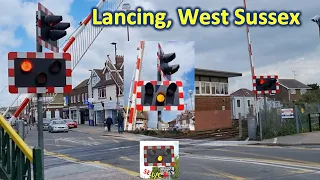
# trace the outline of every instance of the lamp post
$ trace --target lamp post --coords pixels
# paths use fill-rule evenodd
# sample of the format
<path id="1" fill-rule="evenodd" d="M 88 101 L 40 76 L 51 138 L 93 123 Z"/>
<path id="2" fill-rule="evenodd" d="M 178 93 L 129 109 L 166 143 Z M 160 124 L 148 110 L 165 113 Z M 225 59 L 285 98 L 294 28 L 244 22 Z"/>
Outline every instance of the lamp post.
<path id="1" fill-rule="evenodd" d="M 311 19 L 313 23 L 314 22 L 318 25 L 319 35 L 319 39 L 320 37 L 320 16 L 318 15 L 315 16 L 315 17 Z"/>
<path id="2" fill-rule="evenodd" d="M 122 5 L 122 9 L 126 11 L 127 14 L 130 10 L 131 8 L 131 7 L 129 3 L 126 3 Z M 127 24 L 127 38 L 129 42 L 129 27 Z"/>
<path id="3" fill-rule="evenodd" d="M 119 88 L 117 84 L 118 84 L 118 78 L 116 74 L 115 78 L 116 90 L 116 102 L 117 106 L 116 104 L 117 112 L 117 120 L 119 117 L 119 107 L 118 109 L 119 105 Z M 116 67 L 116 71 L 118 71 L 118 67 L 116 66 L 118 66 L 117 61 L 117 57 L 116 59 L 117 55 L 117 43 L 113 42 L 110 44 L 114 45 L 115 51 L 115 59 Z"/>
<path id="4" fill-rule="evenodd" d="M 89 103 L 89 121 L 93 121 L 92 122 L 92 126 L 94 126 L 94 116 L 92 106 L 93 101 L 87 103 Z M 91 92 L 89 93 L 89 97 L 92 101 L 93 97 L 93 87 L 92 87 L 93 85 L 92 80 L 92 76 L 93 70 L 88 70 L 91 72 L 90 77 L 90 90 Z M 90 126 L 90 122 L 89 123 Z"/>
<path id="5" fill-rule="evenodd" d="M 193 92 L 194 91 L 190 90 L 188 92 L 190 100 L 191 108 L 192 111 L 193 109 L 192 96 Z"/>

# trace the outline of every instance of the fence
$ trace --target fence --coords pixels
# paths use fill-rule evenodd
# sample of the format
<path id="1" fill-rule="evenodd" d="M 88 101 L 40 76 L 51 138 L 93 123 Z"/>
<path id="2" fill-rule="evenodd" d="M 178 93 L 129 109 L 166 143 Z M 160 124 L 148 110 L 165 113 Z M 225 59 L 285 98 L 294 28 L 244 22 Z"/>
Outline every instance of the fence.
<path id="1" fill-rule="evenodd" d="M 303 132 L 308 132 L 318 130 L 320 130 L 320 122 L 319 118 L 320 108 L 319 104 L 306 104 L 296 105 L 292 103 L 290 104 L 286 104 L 279 108 L 270 107 L 267 103 L 267 108 L 261 107 L 259 112 L 259 116 L 262 122 L 263 139 L 273 138 L 274 137 L 281 136 L 290 135 Z M 283 118 L 281 109 L 293 109 L 293 118 Z"/>

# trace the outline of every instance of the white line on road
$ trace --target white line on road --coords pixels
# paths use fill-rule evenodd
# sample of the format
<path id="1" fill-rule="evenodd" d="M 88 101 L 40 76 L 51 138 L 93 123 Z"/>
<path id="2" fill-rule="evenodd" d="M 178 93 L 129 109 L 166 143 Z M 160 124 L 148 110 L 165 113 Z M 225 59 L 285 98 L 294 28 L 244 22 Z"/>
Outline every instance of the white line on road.
<path id="1" fill-rule="evenodd" d="M 277 138 L 274 138 L 273 142 L 274 144 L 277 143 Z"/>
<path id="2" fill-rule="evenodd" d="M 249 137 L 244 141 L 249 141 L 250 138 Z"/>
<path id="3" fill-rule="evenodd" d="M 45 146 L 50 145 L 48 146 L 52 146 L 65 147 L 74 147 L 72 146 L 66 145 L 52 144 L 45 144 Z"/>
<path id="4" fill-rule="evenodd" d="M 70 157 L 76 158 L 81 157 L 91 156 L 103 154 L 107 152 L 108 151 L 119 150 L 123 149 L 127 149 L 135 147 L 140 147 L 140 145 L 136 145 L 134 146 L 126 146 L 114 148 L 111 148 L 105 149 L 102 151 L 95 152 L 86 154 L 74 155 Z"/>
<path id="5" fill-rule="evenodd" d="M 87 138 L 93 141 L 94 142 L 90 144 L 96 145 L 98 145 L 101 144 L 94 139 L 94 138 L 90 137 Z"/>
<path id="6" fill-rule="evenodd" d="M 320 167 L 315 167 L 311 165 L 310 166 L 306 165 L 302 165 L 294 164 L 291 162 L 282 162 L 270 160 L 256 160 L 240 158 L 234 158 L 236 157 L 230 158 L 226 157 L 212 156 L 201 156 L 187 155 L 182 157 L 187 158 L 200 159 L 209 160 L 222 161 L 229 162 L 233 162 L 244 163 L 260 165 L 265 166 L 279 167 L 283 168 L 299 170 L 310 170 L 314 171 L 318 173 L 320 172 Z"/>
<path id="7" fill-rule="evenodd" d="M 56 140 L 69 142 L 79 144 L 86 146 L 93 146 L 89 143 L 84 141 L 80 141 L 67 138 L 60 138 Z"/>

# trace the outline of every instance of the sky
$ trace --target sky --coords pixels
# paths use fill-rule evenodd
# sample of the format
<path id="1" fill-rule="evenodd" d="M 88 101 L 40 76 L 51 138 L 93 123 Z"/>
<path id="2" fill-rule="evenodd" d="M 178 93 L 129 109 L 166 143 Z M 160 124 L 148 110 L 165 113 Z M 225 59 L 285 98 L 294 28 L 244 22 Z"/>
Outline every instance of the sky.
<path id="1" fill-rule="evenodd" d="M 221 26 L 213 27 L 203 27 L 199 25 L 194 27 L 183 27 L 179 26 L 176 13 L 176 7 L 199 7 L 203 10 L 211 11 L 226 8 L 231 11 L 236 7 L 243 6 L 243 1 L 237 0 L 217 0 L 213 1 L 203 0 L 179 0 L 175 1 L 165 0 L 122 0 L 126 3 L 130 3 L 132 8 L 140 6 L 147 10 L 167 10 L 174 22 L 173 27 L 169 30 L 158 31 L 151 27 L 129 27 L 130 41 L 137 42 L 142 39 L 147 41 L 152 40 L 170 41 L 174 40 L 181 41 L 195 41 L 195 68 L 231 71 L 243 73 L 242 77 L 230 79 L 230 92 L 243 88 L 251 89 L 250 69 L 245 26 L 237 27 L 232 25 L 225 27 Z M 255 70 L 257 75 L 277 74 L 280 78 L 294 78 L 294 70 L 296 75 L 296 79 L 306 84 L 311 83 L 319 83 L 320 70 L 314 67 L 320 67 L 319 56 L 320 52 L 318 28 L 311 18 L 320 13 L 320 0 L 310 0 L 306 2 L 299 0 L 291 0 L 263 1 L 247 0 L 247 10 L 297 10 L 302 11 L 300 27 L 250 27 Z M 35 19 L 36 1 L 26 0 L 2 0 L 0 8 L 0 61 L 5 64 L 0 69 L 0 89 L 4 88 L 7 84 L 7 52 L 12 51 L 35 51 Z M 118 54 L 123 54 L 124 45 L 127 40 L 126 27 L 106 27 L 89 49 L 73 72 L 73 85 L 77 84 L 90 75 L 88 70 L 94 68 L 102 68 L 107 55 L 114 56 L 114 47 L 109 43 L 118 42 Z M 63 16 L 65 21 L 72 22 L 72 26 L 68 32 L 69 36 L 81 21 L 90 13 L 92 7 L 96 6 L 99 0 L 42 0 L 41 2 L 54 13 Z M 17 96 L 9 94 L 7 89 L 0 94 L 0 106 L 10 105 Z M 117 5 L 121 0 L 108 1 L 109 8 Z"/>
<path id="2" fill-rule="evenodd" d="M 162 50 L 166 53 L 176 53 L 176 57 L 169 65 L 179 64 L 180 66 L 179 70 L 171 76 L 171 80 L 175 81 L 179 80 L 183 82 L 183 85 L 186 108 L 191 109 L 195 109 L 190 105 L 194 105 L 193 101 L 195 101 L 192 94 L 191 99 L 187 92 L 190 90 L 194 91 L 194 79 L 195 57 L 195 41 L 145 41 L 145 46 L 142 65 L 141 76 L 141 80 L 147 81 L 148 80 L 157 80 L 157 60 L 158 42 L 161 46 Z M 132 82 L 134 69 L 137 60 L 139 41 L 127 41 L 124 45 L 124 53 L 125 61 L 124 65 L 125 69 L 124 71 L 125 95 L 125 100 L 127 100 L 129 95 L 131 82 Z M 167 122 L 176 118 L 178 111 L 174 112 L 162 111 L 162 120 Z M 148 127 L 156 127 L 157 123 L 157 111 L 149 112 L 149 122 Z M 124 102 L 127 104 L 127 101 Z"/>

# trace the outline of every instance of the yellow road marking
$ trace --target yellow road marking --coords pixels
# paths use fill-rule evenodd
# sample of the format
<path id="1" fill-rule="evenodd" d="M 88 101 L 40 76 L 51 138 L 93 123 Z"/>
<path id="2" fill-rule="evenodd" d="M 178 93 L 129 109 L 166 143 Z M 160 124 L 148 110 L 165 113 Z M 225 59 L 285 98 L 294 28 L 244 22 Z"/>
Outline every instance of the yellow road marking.
<path id="1" fill-rule="evenodd" d="M 118 158 L 128 161 L 136 161 L 125 156 L 122 156 Z"/>
<path id="2" fill-rule="evenodd" d="M 99 161 L 82 161 L 78 159 L 70 157 L 65 155 L 52 152 L 51 152 L 44 150 L 45 155 L 48 155 L 60 158 L 74 162 L 82 163 L 86 164 L 90 164 L 97 165 L 103 167 L 111 168 L 116 169 L 120 171 L 124 172 L 128 174 L 137 177 L 135 176 L 140 176 L 140 173 L 126 169 L 119 167 L 115 166 L 105 163 L 103 163 Z"/>
<path id="3" fill-rule="evenodd" d="M 281 160 L 287 162 L 291 162 L 289 161 L 299 163 L 300 165 L 302 164 L 306 164 L 317 167 L 320 167 L 320 164 L 319 163 L 315 163 L 306 161 L 297 160 L 288 158 L 284 158 L 272 156 L 262 155 L 254 153 L 244 152 L 236 151 L 232 150 L 220 149 L 215 149 L 213 150 L 228 152 L 236 153 L 240 154 L 256 156 L 268 158 L 271 158 Z"/>

